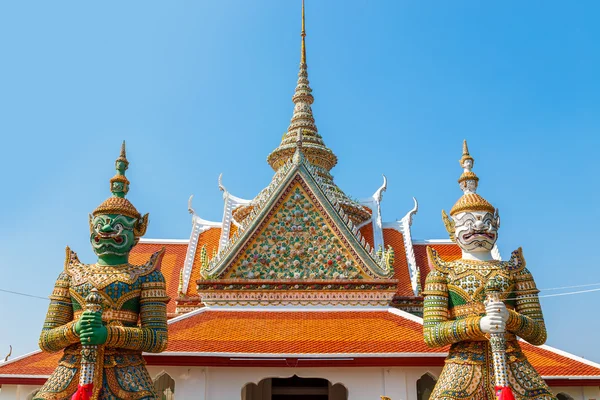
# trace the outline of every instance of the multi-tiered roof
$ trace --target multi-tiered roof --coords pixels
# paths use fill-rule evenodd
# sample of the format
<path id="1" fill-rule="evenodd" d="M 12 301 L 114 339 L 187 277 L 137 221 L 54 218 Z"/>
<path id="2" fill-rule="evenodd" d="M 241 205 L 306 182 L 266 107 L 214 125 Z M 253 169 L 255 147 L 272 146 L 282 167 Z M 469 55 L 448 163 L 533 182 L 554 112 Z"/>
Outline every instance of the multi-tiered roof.
<path id="1" fill-rule="evenodd" d="M 171 299 L 167 307 L 169 315 L 169 344 L 166 352 L 145 357 L 149 365 L 181 365 L 254 367 L 258 366 L 285 367 L 300 365 L 304 367 L 342 366 L 442 366 L 447 351 L 427 348 L 422 337 L 422 320 L 418 317 L 422 308 L 421 287 L 429 270 L 426 247 L 431 246 L 446 260 L 460 259 L 461 250 L 450 240 L 412 240 L 411 227 L 418 203 L 399 221 L 381 222 L 381 203 L 387 180 L 371 196 L 359 201 L 351 200 L 333 181 L 330 171 L 337 163 L 337 157 L 325 144 L 317 129 L 311 107 L 314 100 L 308 80 L 306 58 L 304 5 L 303 4 L 301 59 L 298 83 L 293 97 L 294 111 L 290 125 L 280 144 L 266 159 L 276 172 L 269 185 L 251 200 L 236 197 L 227 190 L 219 177 L 219 188 L 223 193 L 224 204 L 222 221 L 207 221 L 198 215 L 189 202 L 189 210 L 192 215 L 192 230 L 189 240 L 141 239 L 130 255 L 130 263 L 143 264 L 155 251 L 166 248 L 161 267 Z M 531 363 L 551 385 L 600 385 L 600 365 L 545 346 L 536 347 L 523 342 L 523 349 Z M 59 356 L 36 352 L 0 365 L 0 384 L 41 384 L 56 365 Z M 470 157 L 466 146 L 461 165 Z M 463 181 L 476 179 L 467 173 Z"/>

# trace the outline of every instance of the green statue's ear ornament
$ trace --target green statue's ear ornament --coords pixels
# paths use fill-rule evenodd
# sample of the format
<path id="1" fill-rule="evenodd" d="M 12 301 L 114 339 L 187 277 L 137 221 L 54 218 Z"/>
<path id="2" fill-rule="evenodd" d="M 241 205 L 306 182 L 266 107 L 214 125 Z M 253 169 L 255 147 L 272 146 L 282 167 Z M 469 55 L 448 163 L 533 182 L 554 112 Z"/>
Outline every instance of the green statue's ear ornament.
<path id="1" fill-rule="evenodd" d="M 453 220 L 449 217 L 445 211 L 446 210 L 442 210 L 442 217 L 444 225 L 449 235 L 450 239 L 454 242 L 456 242 L 455 235 L 455 224 Z"/>
<path id="2" fill-rule="evenodd" d="M 141 237 L 145 235 L 147 229 L 148 223 L 149 214 L 147 213 L 137 221 L 135 226 L 134 229 L 134 233 L 137 238 Z"/>
<path id="3" fill-rule="evenodd" d="M 93 227 L 93 216 L 92 214 L 88 214 L 88 221 L 90 233 L 91 235 L 94 232 Z"/>

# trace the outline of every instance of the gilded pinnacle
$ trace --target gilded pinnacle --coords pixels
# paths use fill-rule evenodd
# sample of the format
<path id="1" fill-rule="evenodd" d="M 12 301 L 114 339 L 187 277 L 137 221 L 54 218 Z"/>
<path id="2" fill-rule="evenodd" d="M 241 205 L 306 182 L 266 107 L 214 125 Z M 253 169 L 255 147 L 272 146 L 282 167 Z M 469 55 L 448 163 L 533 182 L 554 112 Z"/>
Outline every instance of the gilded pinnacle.
<path id="1" fill-rule="evenodd" d="M 461 159 L 459 161 L 461 167 L 464 167 L 463 163 L 464 165 L 465 160 L 471 160 L 472 162 L 472 164 L 474 164 L 474 160 L 473 157 L 471 157 L 469 153 L 468 146 L 466 139 L 463 142 L 463 151 Z"/>
<path id="2" fill-rule="evenodd" d="M 140 214 L 130 202 L 125 197 L 129 190 L 129 181 L 124 174 L 128 167 L 129 163 L 126 157 L 126 147 L 124 141 L 121 146 L 120 154 L 115 163 L 115 168 L 117 172 L 110 180 L 110 190 L 112 195 L 93 211 L 92 215 L 107 214 L 116 214 L 125 215 L 130 217 L 140 219 Z"/>
<path id="3" fill-rule="evenodd" d="M 301 48 L 301 64 L 306 64 L 306 56 L 305 39 L 306 35 L 305 28 L 305 9 L 304 0 L 302 0 L 302 28 L 301 35 L 302 39 Z"/>
<path id="4" fill-rule="evenodd" d="M 460 187 L 464 194 L 451 209 L 450 213 L 451 217 L 458 213 L 468 211 L 483 211 L 494 212 L 495 208 L 486 200 L 475 192 L 477 191 L 479 178 L 477 176 L 472 170 L 474 163 L 474 159 L 470 154 L 468 148 L 467 141 L 463 140 L 463 147 L 462 156 L 459 162 L 463 168 L 463 172 L 458 180 Z"/>

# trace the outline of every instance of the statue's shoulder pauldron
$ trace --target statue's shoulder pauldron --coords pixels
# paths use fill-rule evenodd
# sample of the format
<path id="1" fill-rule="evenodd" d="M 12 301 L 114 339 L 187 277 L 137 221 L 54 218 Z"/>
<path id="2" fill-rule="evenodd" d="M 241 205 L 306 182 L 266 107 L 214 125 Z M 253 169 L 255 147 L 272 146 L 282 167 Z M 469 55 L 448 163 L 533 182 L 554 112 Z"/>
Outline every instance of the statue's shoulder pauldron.
<path id="1" fill-rule="evenodd" d="M 83 266 L 78 257 L 76 253 L 67 246 L 66 249 L 66 254 L 64 268 L 65 273 L 71 276 L 75 270 L 79 270 Z"/>
<path id="2" fill-rule="evenodd" d="M 451 267 L 447 261 L 443 260 L 436 250 L 433 248 L 428 246 L 427 249 L 428 260 L 429 266 L 431 271 L 437 271 L 442 273 L 447 274 L 451 272 Z"/>
<path id="3" fill-rule="evenodd" d="M 510 271 L 514 273 L 520 273 L 524 271 L 526 266 L 526 263 L 522 253 L 522 248 L 518 248 L 517 250 L 513 251 L 509 260 L 505 262 L 505 268 Z"/>
<path id="4" fill-rule="evenodd" d="M 152 254 L 149 260 L 144 264 L 136 267 L 139 268 L 138 276 L 146 276 L 151 274 L 156 271 L 160 271 L 161 265 L 165 250 L 163 247 L 162 249 Z"/>

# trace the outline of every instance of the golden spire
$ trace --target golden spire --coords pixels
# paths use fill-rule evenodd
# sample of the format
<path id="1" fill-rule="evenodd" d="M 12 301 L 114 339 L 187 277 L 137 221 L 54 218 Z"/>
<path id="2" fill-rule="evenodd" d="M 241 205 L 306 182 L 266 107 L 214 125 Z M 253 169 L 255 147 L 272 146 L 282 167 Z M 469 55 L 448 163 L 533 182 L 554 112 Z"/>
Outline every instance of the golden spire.
<path id="1" fill-rule="evenodd" d="M 302 28 L 301 35 L 302 39 L 301 44 L 301 64 L 306 64 L 306 54 L 305 39 L 306 35 L 305 28 L 305 7 L 304 0 L 302 0 Z"/>
<path id="2" fill-rule="evenodd" d="M 306 59 L 305 31 L 305 9 L 304 0 L 302 0 L 301 43 L 301 56 L 297 84 L 292 100 L 294 104 L 294 109 L 290 124 L 278 147 L 272 151 L 267 158 L 268 162 L 276 172 L 289 161 L 296 161 L 302 158 L 306 162 L 311 164 L 313 173 L 319 176 L 321 183 L 333 195 L 344 211 L 355 224 L 359 224 L 371 218 L 371 211 L 350 198 L 339 188 L 335 184 L 329 171 L 337 164 L 337 157 L 325 144 L 316 126 L 311 107 L 314 101 L 308 78 Z M 233 212 L 234 219 L 240 224 L 249 214 L 247 206 L 241 206 Z"/>
<path id="3" fill-rule="evenodd" d="M 468 145 L 466 139 L 463 142 L 463 151 L 461 159 L 459 161 L 461 168 L 466 160 L 471 160 L 472 164 L 473 165 L 474 165 L 474 161 L 473 157 L 469 154 Z"/>
<path id="4" fill-rule="evenodd" d="M 138 219 L 142 218 L 140 214 L 133 205 L 125 197 L 129 190 L 129 180 L 125 177 L 125 172 L 128 168 L 129 163 L 126 157 L 125 141 L 123 141 L 121 148 L 119 157 L 115 160 L 115 168 L 117 172 L 110 180 L 110 188 L 112 195 L 93 211 L 92 215 L 107 214 L 119 214 Z"/>
<path id="5" fill-rule="evenodd" d="M 463 172 L 458 180 L 460 187 L 464 194 L 456 203 L 452 208 L 450 212 L 452 216 L 460 212 L 469 211 L 487 211 L 492 213 L 496 210 L 490 203 L 478 194 L 476 192 L 478 186 L 479 178 L 472 170 L 474 163 L 474 159 L 470 154 L 468 148 L 467 141 L 464 139 L 462 156 L 459 162 L 463 170 Z"/>
<path id="6" fill-rule="evenodd" d="M 327 171 L 331 170 L 337 163 L 337 158 L 329 148 L 327 148 L 318 131 L 311 108 L 314 98 L 309 84 L 306 60 L 306 52 L 305 39 L 306 35 L 305 26 L 305 9 L 303 0 L 302 4 L 301 45 L 301 57 L 297 85 L 292 99 L 295 105 L 291 122 L 286 133 L 285 133 L 279 146 L 268 156 L 267 160 L 274 170 L 277 170 L 293 157 L 296 147 L 297 130 L 301 127 L 303 135 L 303 145 L 305 156 L 310 163 Z"/>

